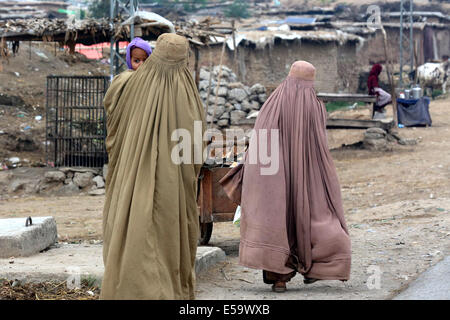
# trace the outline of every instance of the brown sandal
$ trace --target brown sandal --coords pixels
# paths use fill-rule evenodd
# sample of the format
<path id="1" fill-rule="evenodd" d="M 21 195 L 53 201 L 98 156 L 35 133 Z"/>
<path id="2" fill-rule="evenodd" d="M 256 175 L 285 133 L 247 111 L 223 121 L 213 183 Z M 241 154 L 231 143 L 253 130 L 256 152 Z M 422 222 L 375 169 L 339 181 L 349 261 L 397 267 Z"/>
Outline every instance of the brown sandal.
<path id="1" fill-rule="evenodd" d="M 285 292 L 287 290 L 285 282 L 277 281 L 276 283 L 272 285 L 272 291 L 279 293 Z"/>
<path id="2" fill-rule="evenodd" d="M 303 281 L 305 285 L 306 284 L 310 284 L 315 283 L 315 282 L 320 280 L 321 279 L 309 278 L 305 277 Z"/>

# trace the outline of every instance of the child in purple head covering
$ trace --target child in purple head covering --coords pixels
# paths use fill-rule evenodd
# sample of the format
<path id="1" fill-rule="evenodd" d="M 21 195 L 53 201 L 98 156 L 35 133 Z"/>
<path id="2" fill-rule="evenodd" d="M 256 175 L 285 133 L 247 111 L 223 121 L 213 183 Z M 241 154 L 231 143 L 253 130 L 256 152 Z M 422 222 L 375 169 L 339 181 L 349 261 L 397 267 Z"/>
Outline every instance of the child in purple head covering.
<path id="1" fill-rule="evenodd" d="M 129 69 L 133 70 L 137 70 L 137 68 L 149 57 L 152 52 L 151 46 L 144 40 L 136 36 L 130 43 L 127 47 L 126 58 L 127 65 Z"/>

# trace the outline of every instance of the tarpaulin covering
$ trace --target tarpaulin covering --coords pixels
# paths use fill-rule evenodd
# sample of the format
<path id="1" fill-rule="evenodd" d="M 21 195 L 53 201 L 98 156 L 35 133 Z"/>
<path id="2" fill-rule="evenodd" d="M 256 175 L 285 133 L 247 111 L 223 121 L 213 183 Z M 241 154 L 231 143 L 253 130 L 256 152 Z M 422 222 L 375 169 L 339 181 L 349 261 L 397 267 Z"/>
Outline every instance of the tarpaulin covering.
<path id="1" fill-rule="evenodd" d="M 426 125 L 431 126 L 432 122 L 431 117 L 429 111 L 429 107 L 430 99 L 427 97 L 423 97 L 419 99 L 397 99 L 398 105 L 397 104 L 398 112 L 398 123 L 407 126 Z"/>

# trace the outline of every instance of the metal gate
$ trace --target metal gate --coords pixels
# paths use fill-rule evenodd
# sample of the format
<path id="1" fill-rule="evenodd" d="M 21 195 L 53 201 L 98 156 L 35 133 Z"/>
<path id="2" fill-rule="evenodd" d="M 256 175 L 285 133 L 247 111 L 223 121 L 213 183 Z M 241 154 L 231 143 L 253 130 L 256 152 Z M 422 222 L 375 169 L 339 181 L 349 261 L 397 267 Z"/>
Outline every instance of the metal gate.
<path id="1" fill-rule="evenodd" d="M 67 166 L 102 167 L 107 161 L 107 155 L 105 146 L 106 130 L 106 115 L 103 105 L 103 98 L 109 86 L 109 77 L 103 76 L 47 76 L 46 103 L 46 159 L 48 164 L 52 162 L 55 167 Z"/>

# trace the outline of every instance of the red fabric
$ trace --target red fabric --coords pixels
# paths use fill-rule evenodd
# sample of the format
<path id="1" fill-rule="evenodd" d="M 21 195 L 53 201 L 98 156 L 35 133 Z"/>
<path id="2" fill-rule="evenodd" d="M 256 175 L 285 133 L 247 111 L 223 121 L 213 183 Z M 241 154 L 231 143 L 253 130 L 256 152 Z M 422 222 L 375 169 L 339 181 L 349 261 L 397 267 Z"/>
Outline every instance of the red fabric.
<path id="1" fill-rule="evenodd" d="M 382 66 L 379 64 L 374 64 L 370 72 L 367 84 L 369 92 L 369 95 L 375 95 L 375 93 L 374 88 L 379 87 L 378 78 L 378 77 L 382 70 Z"/>

